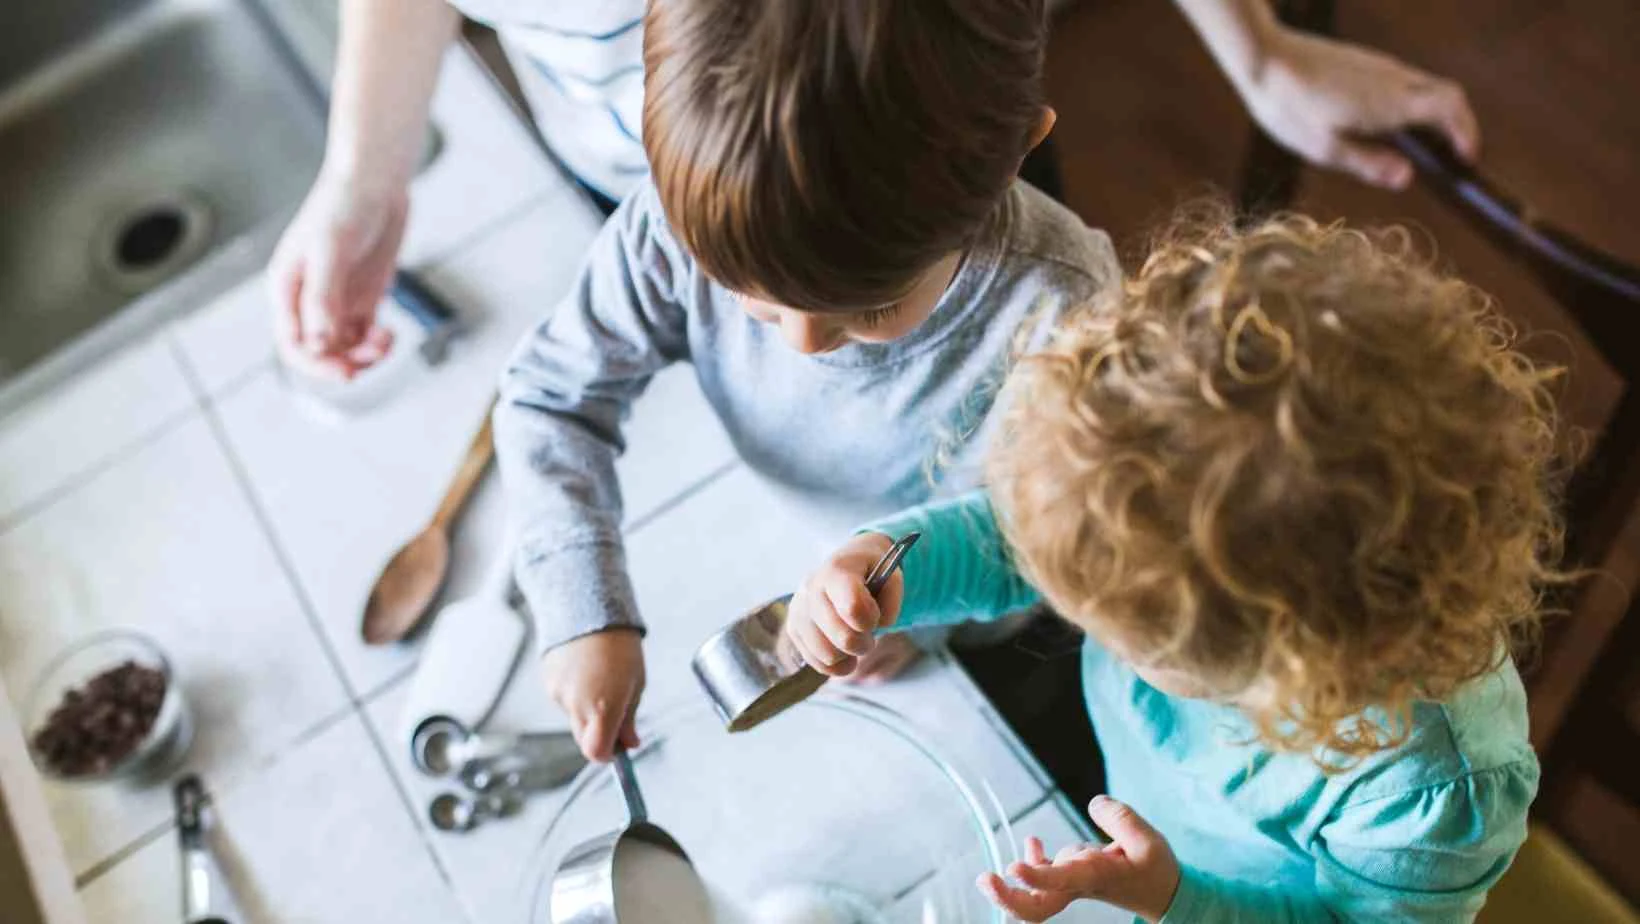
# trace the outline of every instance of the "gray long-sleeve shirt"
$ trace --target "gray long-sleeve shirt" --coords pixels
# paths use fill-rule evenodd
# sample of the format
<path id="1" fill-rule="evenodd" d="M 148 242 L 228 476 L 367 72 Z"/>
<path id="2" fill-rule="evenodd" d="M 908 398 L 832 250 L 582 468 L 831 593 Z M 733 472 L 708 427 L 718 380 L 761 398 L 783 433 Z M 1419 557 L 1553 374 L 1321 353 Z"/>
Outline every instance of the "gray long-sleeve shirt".
<path id="1" fill-rule="evenodd" d="M 982 435 L 977 435 L 1022 325 L 1045 323 L 1120 280 L 1108 237 L 1024 183 L 1016 183 L 987 222 L 931 316 L 910 334 L 887 344 L 850 344 L 830 353 L 806 357 L 787 346 L 778 331 L 747 316 L 729 292 L 709 279 L 671 234 L 654 189 L 646 184 L 616 212 L 596 239 L 575 287 L 549 318 L 523 340 L 503 376 L 494 432 L 506 499 L 517 534 L 514 575 L 536 618 L 537 642 L 544 649 L 611 626 L 642 626 L 626 570 L 621 531 L 622 505 L 613 462 L 625 448 L 620 425 L 654 374 L 671 362 L 688 361 L 741 457 L 757 472 L 799 495 L 882 514 L 930 498 L 942 470 L 956 489 Z"/>

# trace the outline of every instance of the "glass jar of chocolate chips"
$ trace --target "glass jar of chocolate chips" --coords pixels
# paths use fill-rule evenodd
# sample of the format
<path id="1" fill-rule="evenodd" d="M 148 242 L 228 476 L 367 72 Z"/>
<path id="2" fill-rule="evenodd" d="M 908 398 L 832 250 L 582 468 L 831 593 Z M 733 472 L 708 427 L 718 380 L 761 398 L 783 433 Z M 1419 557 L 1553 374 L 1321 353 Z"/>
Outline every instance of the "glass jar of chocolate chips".
<path id="1" fill-rule="evenodd" d="M 49 778 L 70 782 L 89 782 L 117 779 L 157 782 L 179 765 L 192 739 L 192 723 L 169 661 L 156 644 L 138 632 L 115 630 L 93 635 L 75 644 L 47 666 L 25 702 L 24 713 L 31 752 L 38 768 Z"/>

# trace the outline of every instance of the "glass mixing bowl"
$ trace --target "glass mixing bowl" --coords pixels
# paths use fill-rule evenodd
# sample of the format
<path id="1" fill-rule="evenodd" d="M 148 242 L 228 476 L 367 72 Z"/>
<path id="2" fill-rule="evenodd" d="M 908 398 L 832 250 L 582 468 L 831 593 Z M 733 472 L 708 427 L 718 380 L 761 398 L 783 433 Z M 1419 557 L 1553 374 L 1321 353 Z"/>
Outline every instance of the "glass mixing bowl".
<path id="1" fill-rule="evenodd" d="M 997 832 L 1003 821 L 988 788 L 965 777 L 900 715 L 871 701 L 826 691 L 749 731 L 732 735 L 704 704 L 665 711 L 641 729 L 645 745 L 631 755 L 651 820 L 682 844 L 712 897 L 715 924 L 999 924 L 1004 918 L 974 887 L 979 873 L 1003 868 Z M 538 845 L 521 887 L 522 921 L 553 924 L 549 908 L 552 879 L 566 853 L 582 842 L 623 828 L 628 818 L 610 768 L 595 764 L 578 775 Z"/>

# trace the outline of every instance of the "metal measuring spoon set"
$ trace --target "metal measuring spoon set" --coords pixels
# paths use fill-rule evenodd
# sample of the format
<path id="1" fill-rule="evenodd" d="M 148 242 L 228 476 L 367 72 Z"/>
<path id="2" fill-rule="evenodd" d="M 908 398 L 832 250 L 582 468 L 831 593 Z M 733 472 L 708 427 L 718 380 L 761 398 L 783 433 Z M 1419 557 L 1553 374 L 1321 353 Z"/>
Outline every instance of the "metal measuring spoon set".
<path id="1" fill-rule="evenodd" d="M 587 763 L 572 735 L 566 731 L 515 734 L 475 733 L 451 717 L 433 716 L 418 725 L 411 739 L 411 762 L 426 776 L 458 782 L 466 791 L 448 791 L 438 794 L 429 805 L 429 819 L 437 830 L 456 833 L 468 831 L 489 820 L 506 817 L 518 812 L 529 793 L 557 788 L 572 779 Z"/>

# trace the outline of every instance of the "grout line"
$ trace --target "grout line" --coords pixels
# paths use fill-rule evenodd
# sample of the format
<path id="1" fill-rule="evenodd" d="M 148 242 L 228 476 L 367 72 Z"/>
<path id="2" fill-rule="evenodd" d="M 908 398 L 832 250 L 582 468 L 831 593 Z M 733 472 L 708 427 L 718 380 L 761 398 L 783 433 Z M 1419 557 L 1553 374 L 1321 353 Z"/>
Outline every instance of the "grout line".
<path id="1" fill-rule="evenodd" d="M 198 411 L 197 405 L 191 402 L 186 408 L 160 420 L 150 429 L 93 461 L 85 468 L 70 475 L 67 479 L 20 506 L 10 513 L 0 516 L 0 535 L 7 533 L 48 509 L 112 469 L 118 464 L 155 444 L 190 420 Z"/>
<path id="2" fill-rule="evenodd" d="M 389 778 L 411 818 L 413 827 L 438 873 L 466 916 L 471 913 L 465 896 L 434 844 L 434 838 L 424 825 L 418 800 L 395 770 L 389 751 L 378 730 L 365 713 L 365 705 L 373 702 L 410 679 L 415 667 L 411 665 L 357 697 L 357 707 L 369 738 L 379 754 Z M 653 521 L 666 512 L 678 506 L 739 466 L 739 459 L 731 459 L 690 484 L 667 501 L 634 521 L 625 531 L 629 533 Z"/>
<path id="3" fill-rule="evenodd" d="M 246 499 L 255 520 L 269 542 L 278 564 L 293 588 L 297 601 L 313 625 L 312 607 L 255 497 L 239 459 L 234 453 L 208 394 L 203 387 L 196 370 L 174 337 L 166 336 L 165 341 L 193 396 L 191 407 L 125 450 L 121 455 L 134 454 L 197 416 L 204 420 L 240 488 L 248 495 Z M 263 772 L 348 717 L 358 714 L 358 706 L 347 678 L 325 636 L 316 629 L 321 647 L 325 652 L 348 700 L 341 708 L 323 716 L 260 760 L 231 775 L 215 795 L 220 796 L 232 791 L 247 780 Z M 174 829 L 174 820 L 168 820 L 141 833 L 129 842 L 114 850 L 76 876 L 76 890 L 84 888 L 157 839 Z M 106 460 L 96 471 L 76 479 L 71 487 L 81 486 L 118 460 Z M 72 489 L 65 485 L 54 497 L 60 497 Z M 9 521 L 0 532 L 16 524 Z M 41 504 L 34 512 L 50 504 Z"/>
<path id="4" fill-rule="evenodd" d="M 948 868 L 938 867 L 923 874 L 906 886 L 893 893 L 890 900 L 892 904 L 901 902 L 917 889 L 942 873 L 949 872 Z M 1015 825 L 1028 815 L 1054 800 L 1054 792 L 1050 790 L 1040 794 L 1035 800 L 1008 819 L 1007 826 Z M 1000 822 L 990 828 L 993 835 L 1001 834 L 1005 826 Z"/>
<path id="5" fill-rule="evenodd" d="M 452 876 L 424 830 L 412 796 L 394 770 L 388 750 L 365 712 L 365 706 L 405 681 L 415 670 L 410 664 L 362 694 L 355 689 L 282 542 L 220 418 L 216 404 L 243 389 L 275 360 L 260 360 L 220 382 L 213 394 L 171 330 L 161 334 L 191 393 L 190 405 L 104 456 L 59 485 L 0 519 L 1 536 L 98 478 L 121 461 L 144 450 L 199 415 L 205 421 L 272 552 L 348 701 L 345 706 L 323 717 L 263 759 L 238 772 L 214 795 L 225 796 L 253 777 L 258 776 L 349 717 L 357 717 L 382 764 L 381 768 L 411 818 L 411 826 L 458 905 L 464 905 Z M 420 263 L 429 272 L 444 268 L 478 247 L 484 240 L 547 204 L 560 190 L 550 187 L 480 224 Z M 174 820 L 167 820 L 145 831 L 96 862 L 75 878 L 75 890 L 82 890 L 143 849 L 175 830 Z M 708 474 L 670 502 L 649 513 L 635 526 L 648 522 L 734 467 L 732 462 Z"/>
<path id="6" fill-rule="evenodd" d="M 296 734 L 277 750 L 269 753 L 260 760 L 227 777 L 225 782 L 220 781 L 211 783 L 211 798 L 220 803 L 225 796 L 238 790 L 250 780 L 289 758 L 301 748 L 355 714 L 355 709 L 350 703 L 323 716 L 312 725 Z M 173 817 L 148 830 L 93 864 L 76 877 L 76 889 L 81 890 L 160 837 L 176 828 Z"/>
<path id="7" fill-rule="evenodd" d="M 424 828 L 416 800 L 394 768 L 387 747 L 361 706 L 357 711 L 366 734 L 381 760 L 381 769 L 386 775 L 393 789 L 397 793 L 409 819 L 412 828 L 438 874 L 465 916 L 467 912 L 466 905 L 452 875 Z"/>
<path id="8" fill-rule="evenodd" d="M 454 899 L 467 911 L 453 877 L 422 824 L 415 798 L 394 768 L 388 747 L 365 712 L 365 707 L 410 678 L 415 665 L 408 665 L 364 692 L 354 687 L 307 591 L 221 419 L 217 404 L 244 386 L 267 366 L 260 362 L 236 375 L 212 394 L 176 338 L 168 335 L 165 340 L 191 391 L 194 404 L 136 442 L 125 447 L 48 496 L 45 501 L 25 507 L 22 515 L 0 520 L 0 534 L 96 476 L 123 457 L 132 454 L 198 415 L 205 421 L 253 517 L 345 695 L 348 703 L 285 743 L 268 757 L 247 767 L 220 790 L 219 796 L 229 794 L 349 717 L 357 717 L 381 763 L 381 769 L 396 792 L 426 853 Z M 174 820 L 166 820 L 96 862 L 76 877 L 76 889 L 83 889 L 149 845 L 174 830 Z M 739 466 L 738 459 L 730 458 L 631 523 L 625 531 L 633 533 L 698 494 Z M 547 200 L 550 191 L 523 204 L 487 227 L 492 229 L 515 221 Z M 445 262 L 458 256 L 465 244 L 442 257 Z M 473 245 L 481 235 L 475 232 L 466 242 Z"/>
<path id="9" fill-rule="evenodd" d="M 436 275 L 454 269 L 458 261 L 490 239 L 493 233 L 498 233 L 547 203 L 559 190 L 548 189 L 516 205 L 433 254 L 418 261 L 414 267 L 403 267 L 419 275 Z M 188 359 L 185 350 L 178 349 L 177 357 L 192 373 L 190 380 L 201 400 L 220 404 L 246 387 L 263 373 L 276 368 L 279 361 L 270 342 L 267 354 L 244 368 L 227 376 L 212 389 L 207 387 Z"/>
<path id="10" fill-rule="evenodd" d="M 364 728 L 367 738 L 377 754 L 382 769 L 406 811 L 411 815 L 411 823 L 439 874 L 456 895 L 451 876 L 423 833 L 410 795 L 393 767 L 389 752 L 364 712 L 364 701 L 348 676 L 336 648 L 326 632 L 311 597 L 302 583 L 250 479 L 221 422 L 212 399 L 202 394 L 201 401 L 205 415 L 253 513 L 290 585 L 307 620 L 347 697 L 350 706 L 344 714 L 356 716 Z"/>
<path id="11" fill-rule="evenodd" d="M 417 261 L 415 267 L 403 267 L 419 274 L 435 274 L 451 269 L 456 263 L 489 239 L 493 233 L 498 233 L 549 202 L 560 191 L 549 188 L 508 208 L 498 216 L 481 224 L 439 250 Z M 278 361 L 271 341 L 267 354 L 241 369 L 225 377 L 212 388 L 206 386 L 202 377 L 188 358 L 186 350 L 169 334 L 177 358 L 188 370 L 190 383 L 199 399 L 213 403 L 220 403 L 244 388 L 259 375 L 274 367 Z"/>
<path id="12" fill-rule="evenodd" d="M 409 680 L 416 670 L 417 664 L 410 664 L 396 670 L 385 679 L 379 682 L 374 686 L 360 693 L 358 705 L 362 708 L 371 705 L 388 693 Z"/>
<path id="13" fill-rule="evenodd" d="M 341 714 L 356 716 L 379 760 L 381 769 L 408 815 L 411 826 L 432 864 L 451 894 L 452 900 L 465 909 L 450 872 L 428 838 L 419 819 L 413 798 L 395 770 L 388 750 L 364 711 L 365 699 L 354 686 L 342 664 L 339 654 L 325 630 L 313 601 L 302 582 L 250 478 L 221 421 L 214 399 L 202 388 L 194 370 L 173 340 L 172 348 L 181 359 L 187 377 L 197 396 L 199 406 L 217 442 L 219 450 L 227 461 L 250 509 L 318 642 L 348 700 L 348 707 Z M 405 677 L 414 668 L 412 664 L 404 670 Z M 399 678 L 393 678 L 386 683 L 388 687 Z"/>
<path id="14" fill-rule="evenodd" d="M 525 216 L 543 205 L 560 192 L 557 188 L 549 187 L 532 196 L 510 206 L 493 218 L 481 223 L 438 250 L 424 256 L 413 266 L 402 267 L 418 274 L 427 273 L 443 269 L 466 255 L 497 232 L 519 221 Z"/>
<path id="15" fill-rule="evenodd" d="M 271 343 L 269 355 L 255 362 L 246 368 L 228 377 L 216 387 L 215 392 L 202 394 L 201 399 L 215 404 L 219 404 L 237 394 L 263 374 L 276 369 L 277 359 L 272 352 Z"/>
<path id="16" fill-rule="evenodd" d="M 1033 801 L 1010 818 L 1008 824 L 1013 825 L 1023 820 L 1028 815 L 1054 800 L 1057 791 L 1050 788 L 1042 793 Z"/>
<path id="17" fill-rule="evenodd" d="M 263 534 L 305 617 L 351 704 L 357 707 L 359 700 L 334 645 L 325 631 L 312 599 L 300 580 L 294 564 L 281 541 L 240 457 L 229 438 L 214 401 L 198 387 L 199 383 L 192 367 L 184 362 L 186 373 L 200 395 L 200 408 L 256 522 Z M 181 350 L 173 344 L 173 350 Z"/>
<path id="18" fill-rule="evenodd" d="M 653 522 L 663 515 L 675 509 L 703 491 L 741 465 L 739 457 L 734 457 L 690 484 L 665 501 L 623 526 L 623 534 L 629 536 L 645 526 Z"/>
<path id="19" fill-rule="evenodd" d="M 945 870 L 937 867 L 923 874 L 908 885 L 891 895 L 889 904 L 894 905 L 903 901 L 913 892 L 924 884 L 932 880 Z"/>
<path id="20" fill-rule="evenodd" d="M 174 828 L 174 821 L 167 820 L 143 832 L 131 841 L 90 866 L 86 870 L 75 877 L 75 890 L 80 891 L 144 848 L 171 832 Z"/>
<path id="21" fill-rule="evenodd" d="M 303 746 L 313 741 L 355 714 L 356 708 L 350 703 L 324 716 L 308 728 L 294 736 L 279 750 L 271 752 L 261 760 L 246 768 L 244 772 L 229 780 L 222 790 L 224 794 L 232 791 L 249 778 L 266 771 L 289 758 Z"/>
<path id="22" fill-rule="evenodd" d="M 1056 790 L 1057 786 L 1039 758 L 1027 747 L 1018 733 L 985 694 L 963 664 L 961 659 L 947 648 L 939 655 L 949 668 L 955 671 L 960 693 L 973 704 L 983 719 L 1002 740 L 1004 746 L 1024 769 L 1034 782 L 1051 792 Z"/>

